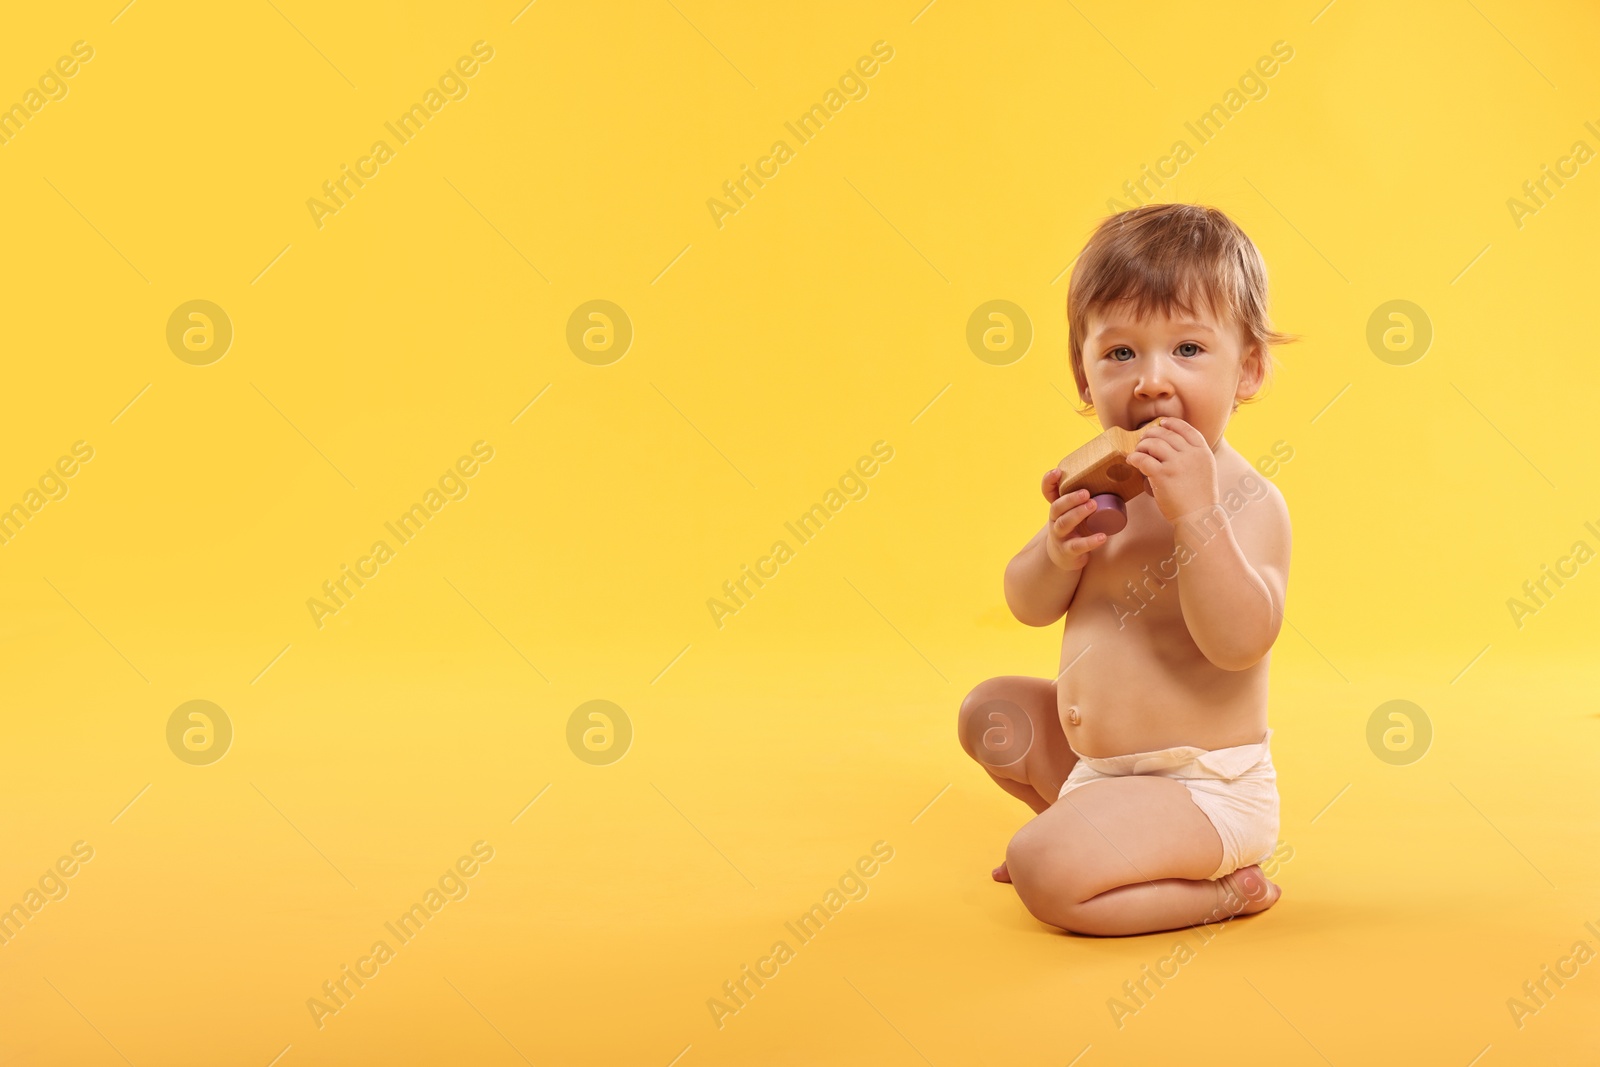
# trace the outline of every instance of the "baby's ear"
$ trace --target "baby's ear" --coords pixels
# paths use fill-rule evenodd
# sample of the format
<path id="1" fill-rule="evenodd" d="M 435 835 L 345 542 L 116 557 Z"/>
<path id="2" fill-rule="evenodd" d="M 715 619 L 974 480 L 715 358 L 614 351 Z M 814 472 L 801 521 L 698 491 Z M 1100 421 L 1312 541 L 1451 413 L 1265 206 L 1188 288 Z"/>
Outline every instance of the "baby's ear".
<path id="1" fill-rule="evenodd" d="M 1252 342 L 1247 349 L 1241 361 L 1241 372 L 1236 392 L 1236 400 L 1244 400 L 1253 397 L 1261 388 L 1265 379 L 1268 355 L 1265 346 Z"/>

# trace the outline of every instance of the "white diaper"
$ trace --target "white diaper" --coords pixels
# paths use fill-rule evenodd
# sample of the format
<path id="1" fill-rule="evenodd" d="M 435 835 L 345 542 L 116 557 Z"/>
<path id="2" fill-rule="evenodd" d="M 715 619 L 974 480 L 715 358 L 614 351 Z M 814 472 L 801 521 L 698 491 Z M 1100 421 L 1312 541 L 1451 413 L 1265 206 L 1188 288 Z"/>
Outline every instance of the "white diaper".
<path id="1" fill-rule="evenodd" d="M 1092 781 L 1137 774 L 1156 775 L 1180 780 L 1189 790 L 1194 802 L 1213 824 L 1222 841 L 1222 858 L 1218 868 L 1209 878 L 1215 880 L 1240 868 L 1265 861 L 1276 847 L 1279 824 L 1279 799 L 1269 747 L 1272 731 L 1269 727 L 1260 743 L 1212 750 L 1183 746 L 1157 751 L 1105 757 L 1080 756 L 1061 790 L 1060 797 Z"/>

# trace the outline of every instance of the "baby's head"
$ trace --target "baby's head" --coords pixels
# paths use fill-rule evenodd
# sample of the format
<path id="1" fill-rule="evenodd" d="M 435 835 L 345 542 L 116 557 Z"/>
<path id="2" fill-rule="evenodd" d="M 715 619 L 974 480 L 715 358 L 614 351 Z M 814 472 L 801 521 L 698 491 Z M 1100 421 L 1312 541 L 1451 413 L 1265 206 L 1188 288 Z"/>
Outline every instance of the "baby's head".
<path id="1" fill-rule="evenodd" d="M 1068 298 L 1070 360 L 1080 397 L 1103 425 L 1134 429 L 1158 416 L 1176 416 L 1196 427 L 1215 449 L 1233 410 L 1255 397 L 1271 372 L 1271 346 L 1294 340 L 1273 330 L 1268 317 L 1266 271 L 1260 253 L 1236 223 L 1214 208 L 1184 204 L 1151 204 L 1111 216 L 1099 225 L 1075 263 Z"/>

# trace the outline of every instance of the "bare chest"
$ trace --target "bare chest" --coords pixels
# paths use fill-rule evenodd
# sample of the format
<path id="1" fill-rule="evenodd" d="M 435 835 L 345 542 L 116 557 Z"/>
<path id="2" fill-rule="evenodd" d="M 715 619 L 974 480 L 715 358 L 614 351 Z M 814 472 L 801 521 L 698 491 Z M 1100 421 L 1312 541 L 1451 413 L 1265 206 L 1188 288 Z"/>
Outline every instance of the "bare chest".
<path id="1" fill-rule="evenodd" d="M 1085 615 L 1098 616 L 1095 627 L 1107 622 L 1120 629 L 1132 618 L 1157 623 L 1181 618 L 1178 590 L 1180 559 L 1171 524 L 1165 521 L 1149 495 L 1130 501 L 1128 526 L 1090 556 L 1069 611 L 1069 625 L 1075 616 L 1086 622 Z"/>

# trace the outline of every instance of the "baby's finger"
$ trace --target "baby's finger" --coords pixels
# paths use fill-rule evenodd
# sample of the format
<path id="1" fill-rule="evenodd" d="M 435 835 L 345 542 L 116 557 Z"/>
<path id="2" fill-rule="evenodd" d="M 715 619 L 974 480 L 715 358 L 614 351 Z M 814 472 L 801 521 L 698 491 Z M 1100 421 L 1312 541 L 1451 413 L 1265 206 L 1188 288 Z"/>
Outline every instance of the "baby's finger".
<path id="1" fill-rule="evenodd" d="M 1042 493 L 1047 501 L 1054 502 L 1058 496 L 1059 483 L 1063 473 L 1058 467 L 1044 473 L 1041 485 Z"/>
<path id="2" fill-rule="evenodd" d="M 1150 425 L 1142 432 L 1139 443 L 1163 441 L 1173 445 L 1181 445 L 1189 443 L 1179 432 L 1176 427 L 1169 425 L 1173 420 L 1165 419 L 1161 425 Z"/>
<path id="3" fill-rule="evenodd" d="M 1091 514 L 1097 509 L 1098 505 L 1091 499 L 1064 512 L 1052 521 L 1052 528 L 1058 537 L 1069 535 L 1074 530 Z"/>
<path id="4" fill-rule="evenodd" d="M 1065 542 L 1063 547 L 1072 555 L 1083 555 L 1099 547 L 1105 543 L 1107 535 L 1103 533 L 1098 533 L 1087 536 L 1071 538 Z"/>
<path id="5" fill-rule="evenodd" d="M 1142 438 L 1137 447 L 1137 451 L 1148 455 L 1158 460 L 1163 461 L 1173 458 L 1178 452 L 1178 447 L 1172 442 L 1163 437 L 1155 436 L 1150 436 Z"/>
<path id="6" fill-rule="evenodd" d="M 1160 428 L 1170 430 L 1183 439 L 1190 445 L 1209 447 L 1203 435 L 1192 425 L 1181 419 L 1165 417 L 1161 420 Z"/>
<path id="7" fill-rule="evenodd" d="M 1089 499 L 1089 492 L 1085 489 L 1078 489 L 1053 499 L 1050 511 L 1050 516 L 1052 520 L 1064 514 L 1068 509 L 1078 506 Z"/>

